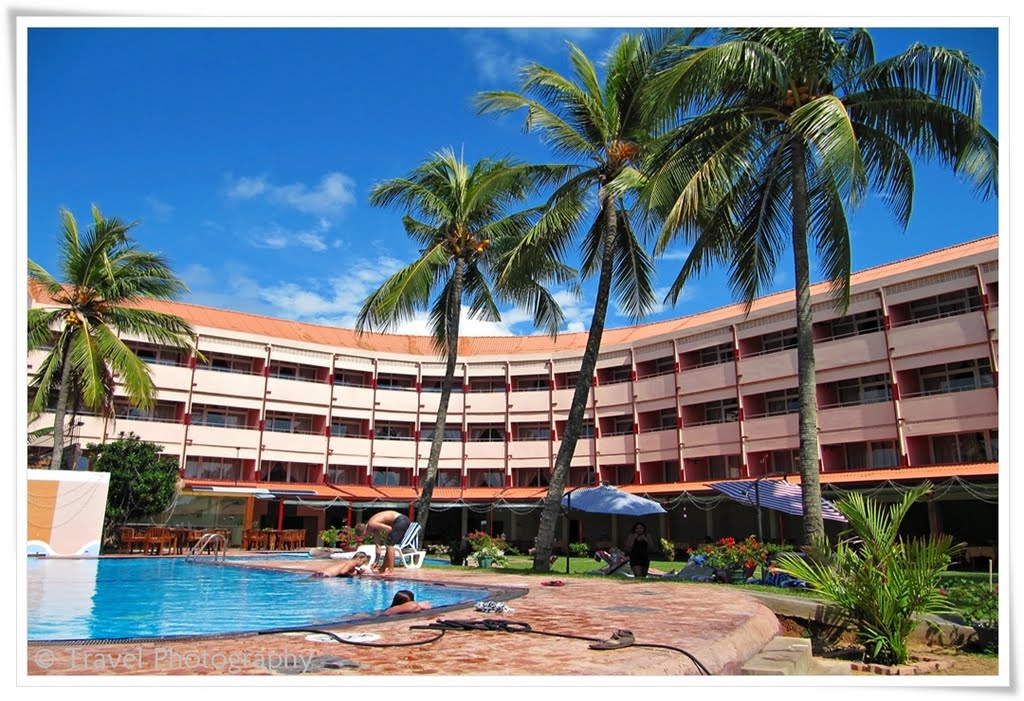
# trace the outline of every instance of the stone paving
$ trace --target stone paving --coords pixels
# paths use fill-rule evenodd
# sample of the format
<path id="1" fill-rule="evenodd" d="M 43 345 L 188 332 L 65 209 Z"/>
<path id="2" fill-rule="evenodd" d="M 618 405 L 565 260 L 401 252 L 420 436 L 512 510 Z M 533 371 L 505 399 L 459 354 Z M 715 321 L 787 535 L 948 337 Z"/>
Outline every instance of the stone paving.
<path id="1" fill-rule="evenodd" d="M 397 578 L 500 587 L 519 595 L 504 602 L 515 611 L 507 615 L 481 613 L 471 608 L 378 618 L 330 630 L 336 633 L 373 633 L 375 647 L 359 644 L 308 641 L 306 634 L 284 633 L 256 636 L 178 641 L 91 644 L 75 647 L 46 644 L 28 645 L 28 674 L 34 675 L 291 675 L 297 673 L 362 677 L 434 675 L 449 676 L 677 676 L 702 674 L 687 652 L 714 675 L 738 675 L 744 663 L 766 646 L 782 629 L 773 611 L 753 598 L 721 585 L 679 585 L 671 582 L 610 577 L 565 577 L 563 586 L 541 586 L 547 577 L 429 568 L 416 570 L 398 569 Z M 440 631 L 413 629 L 440 619 L 464 621 L 507 620 L 514 627 L 528 626 L 530 631 L 454 630 L 429 643 Z M 632 630 L 636 645 L 612 650 L 589 650 L 590 641 L 607 640 L 617 628 Z M 258 563 L 292 569 L 313 569 L 323 562 L 265 562 Z"/>

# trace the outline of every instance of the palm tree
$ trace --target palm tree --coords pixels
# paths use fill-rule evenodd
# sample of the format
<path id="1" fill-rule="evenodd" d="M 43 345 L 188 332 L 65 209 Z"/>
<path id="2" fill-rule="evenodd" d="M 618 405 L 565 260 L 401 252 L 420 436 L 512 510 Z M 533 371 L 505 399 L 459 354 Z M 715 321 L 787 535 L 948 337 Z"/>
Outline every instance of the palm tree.
<path id="1" fill-rule="evenodd" d="M 635 168 L 655 138 L 659 124 L 647 108 L 649 80 L 672 44 L 674 35 L 666 32 L 622 36 L 609 54 L 603 84 L 592 61 L 576 46 L 568 44 L 573 73 L 570 79 L 547 67 L 533 63 L 522 68 L 520 92 L 498 91 L 483 92 L 477 99 L 480 113 L 505 113 L 526 109 L 525 129 L 538 131 L 558 154 L 579 161 L 578 171 L 550 197 L 548 211 L 509 259 L 523 261 L 538 256 L 561 259 L 581 229 L 589 222 L 582 249 L 584 277 L 598 276 L 594 309 L 574 395 L 544 502 L 535 545 L 533 570 L 547 572 L 562 497 L 582 425 L 613 289 L 622 310 L 636 321 L 654 307 L 652 263 L 632 224 L 626 198 L 641 178 Z M 596 213 L 591 214 L 587 199 L 596 194 Z"/>
<path id="2" fill-rule="evenodd" d="M 490 321 L 500 321 L 496 298 L 533 309 L 535 323 L 555 333 L 563 321 L 561 309 L 544 286 L 544 282 L 566 283 L 576 272 L 554 261 L 542 262 L 533 269 L 525 269 L 507 261 L 509 252 L 536 221 L 542 209 L 536 206 L 510 211 L 544 186 L 559 183 L 568 171 L 567 167 L 523 165 L 511 159 L 484 159 L 470 167 L 449 148 L 434 155 L 406 176 L 381 182 L 371 190 L 370 201 L 373 206 L 396 206 L 407 212 L 402 221 L 409 236 L 422 246 L 419 258 L 390 277 L 365 300 L 357 317 L 356 330 L 388 330 L 414 316 L 418 311 L 428 310 L 435 348 L 447 359 L 425 477 L 417 504 L 417 522 L 425 529 L 437 473 L 458 354 L 460 315 L 466 301 L 470 317 Z M 495 270 L 512 271 L 500 285 L 495 285 Z"/>
<path id="3" fill-rule="evenodd" d="M 719 44 L 682 47 L 675 62 L 655 80 L 665 108 L 685 117 L 652 160 L 644 200 L 663 222 L 655 253 L 662 252 L 678 236 L 693 246 L 666 298 L 675 303 L 684 282 L 716 263 L 727 264 L 734 293 L 749 304 L 769 286 L 784 250 L 793 247 L 798 349 L 800 470 L 803 489 L 803 542 L 813 544 L 823 533 L 820 499 L 814 357 L 808 247 L 812 243 L 840 311 L 848 304 L 851 251 L 847 214 L 873 190 L 881 195 L 900 227 L 908 226 L 914 191 L 912 156 L 935 159 L 969 181 L 977 193 L 986 197 L 996 193 L 997 141 L 980 123 L 980 70 L 960 51 L 915 44 L 902 54 L 877 62 L 868 31 L 819 28 L 719 29 Z"/>
<path id="4" fill-rule="evenodd" d="M 106 219 L 96 206 L 92 208 L 93 224 L 81 238 L 74 216 L 67 210 L 61 210 L 61 238 L 57 261 L 65 279 L 62 283 L 36 263 L 28 260 L 28 277 L 59 307 L 51 309 L 34 308 L 28 311 L 28 350 L 51 347 L 30 384 L 33 395 L 29 409 L 30 418 L 44 414 L 56 393 L 51 470 L 62 467 L 65 417 L 83 407 L 103 415 L 111 415 L 116 382 L 120 382 L 131 404 L 144 408 L 152 407 L 156 392 L 148 367 L 118 336 L 125 333 L 141 336 L 152 342 L 192 350 L 194 334 L 189 324 L 176 316 L 140 308 L 137 304 L 147 298 L 171 300 L 188 291 L 185 285 L 177 279 L 161 255 L 140 250 L 128 233 L 137 223 L 126 224 L 117 218 Z"/>

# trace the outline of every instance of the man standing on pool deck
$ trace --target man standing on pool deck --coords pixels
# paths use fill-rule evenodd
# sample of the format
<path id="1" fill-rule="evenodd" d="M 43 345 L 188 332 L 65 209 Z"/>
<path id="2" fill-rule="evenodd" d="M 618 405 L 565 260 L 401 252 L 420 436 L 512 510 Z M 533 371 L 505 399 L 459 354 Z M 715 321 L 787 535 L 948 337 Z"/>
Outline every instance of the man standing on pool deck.
<path id="1" fill-rule="evenodd" d="M 374 534 L 380 532 L 384 533 L 386 549 L 384 561 L 379 570 L 380 574 L 387 575 L 394 573 L 395 548 L 402 540 L 411 523 L 408 517 L 396 511 L 388 510 L 374 514 L 365 524 L 356 527 L 358 531 Z"/>

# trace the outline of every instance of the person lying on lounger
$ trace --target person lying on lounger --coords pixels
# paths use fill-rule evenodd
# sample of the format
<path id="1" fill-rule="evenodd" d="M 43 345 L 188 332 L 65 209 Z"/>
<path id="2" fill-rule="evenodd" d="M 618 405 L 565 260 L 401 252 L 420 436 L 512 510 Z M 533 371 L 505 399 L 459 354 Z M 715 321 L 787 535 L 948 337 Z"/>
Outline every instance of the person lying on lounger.
<path id="1" fill-rule="evenodd" d="M 349 577 L 363 574 L 368 570 L 367 565 L 369 561 L 369 556 L 364 552 L 357 552 L 350 558 L 334 561 L 328 566 L 322 570 L 313 573 L 312 577 Z"/>

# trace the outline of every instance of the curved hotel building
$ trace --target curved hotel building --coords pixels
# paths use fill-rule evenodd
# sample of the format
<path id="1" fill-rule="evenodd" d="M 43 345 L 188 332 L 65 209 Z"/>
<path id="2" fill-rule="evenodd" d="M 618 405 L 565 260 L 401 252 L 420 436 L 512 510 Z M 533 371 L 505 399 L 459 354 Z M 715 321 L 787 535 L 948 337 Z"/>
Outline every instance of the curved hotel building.
<path id="1" fill-rule="evenodd" d="M 306 528 L 308 546 L 326 525 L 359 522 L 380 508 L 410 509 L 425 472 L 444 366 L 426 337 L 368 334 L 180 303 L 151 302 L 151 307 L 181 316 L 194 326 L 205 362 L 138 340 L 127 340 L 150 367 L 159 392 L 155 407 L 145 413 L 119 401 L 114 417 L 80 416 L 72 441 L 83 446 L 130 432 L 161 445 L 179 461 L 184 488 L 168 519 L 172 523 L 227 526 L 237 544 L 245 527 Z M 997 540 L 998 414 L 998 238 L 993 236 L 853 274 L 850 306 L 843 317 L 832 306 L 825 283 L 813 287 L 820 475 L 825 497 L 863 489 L 884 498 L 927 478 L 936 486 L 931 499 L 914 507 L 910 528 L 951 533 L 969 543 L 987 545 Z M 758 298 L 747 313 L 742 303 L 661 322 L 606 330 L 590 397 L 584 432 L 573 458 L 568 489 L 603 481 L 661 501 L 669 513 L 649 520 L 655 535 L 685 543 L 758 531 L 754 509 L 728 500 L 707 484 L 782 472 L 797 483 L 797 369 L 793 292 Z M 529 548 L 565 423 L 587 334 L 571 333 L 556 337 L 463 337 L 426 541 L 447 543 L 482 527 Z M 561 542 L 621 543 L 632 523 L 571 512 L 561 525 Z M 799 538 L 799 518 L 771 513 L 764 536 Z M 30 448 L 30 460 L 49 457 L 47 447 Z M 41 356 L 38 350 L 27 358 L 30 378 Z M 31 293 L 32 306 L 53 304 Z"/>

